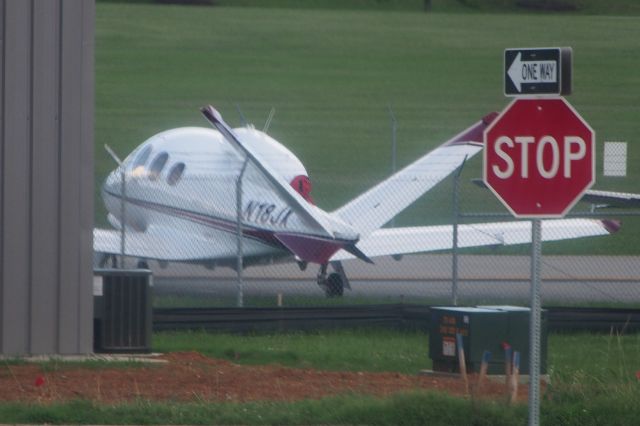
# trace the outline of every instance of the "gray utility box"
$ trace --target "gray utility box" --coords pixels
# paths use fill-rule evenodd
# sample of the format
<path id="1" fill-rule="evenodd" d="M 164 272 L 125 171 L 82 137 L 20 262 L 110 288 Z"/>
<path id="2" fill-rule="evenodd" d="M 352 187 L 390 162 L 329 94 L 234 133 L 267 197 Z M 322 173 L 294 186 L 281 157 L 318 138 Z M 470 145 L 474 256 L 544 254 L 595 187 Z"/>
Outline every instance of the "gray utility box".
<path id="1" fill-rule="evenodd" d="M 142 270 L 95 269 L 94 274 L 94 351 L 99 352 L 122 353 L 146 353 L 151 352 L 152 323 L 152 273 L 148 270 Z"/>
<path id="2" fill-rule="evenodd" d="M 488 370 L 488 374 L 505 374 L 505 344 L 509 344 L 513 351 L 519 351 L 521 355 L 520 374 L 529 374 L 529 308 L 509 306 L 486 306 L 484 307 L 442 307 L 432 308 L 429 342 L 429 355 L 432 361 L 434 371 L 449 372 L 459 372 L 458 351 L 456 340 L 457 333 L 462 336 L 467 371 L 479 372 L 484 350 L 490 351 L 492 355 Z M 541 340 L 541 372 L 546 374 L 546 354 L 547 342 L 546 321 L 543 321 Z"/>

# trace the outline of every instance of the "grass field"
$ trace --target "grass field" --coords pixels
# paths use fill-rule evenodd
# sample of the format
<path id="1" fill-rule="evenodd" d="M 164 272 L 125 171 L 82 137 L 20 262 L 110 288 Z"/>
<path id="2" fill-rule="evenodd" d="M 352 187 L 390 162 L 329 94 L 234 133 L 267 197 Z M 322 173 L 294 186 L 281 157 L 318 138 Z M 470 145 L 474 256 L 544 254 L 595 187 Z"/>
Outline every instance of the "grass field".
<path id="1" fill-rule="evenodd" d="M 113 163 L 101 146 L 107 143 L 123 156 L 152 134 L 173 127 L 189 125 L 206 126 L 197 109 L 208 102 L 218 107 L 231 124 L 240 125 L 236 104 L 256 127 L 261 128 L 272 106 L 277 111 L 269 133 L 292 149 L 306 165 L 314 185 L 314 195 L 318 205 L 329 210 L 339 206 L 389 174 L 391 129 L 388 107 L 392 107 L 398 122 L 398 168 L 429 150 L 492 110 L 500 110 L 509 102 L 502 94 L 502 52 L 505 47 L 534 46 L 572 46 L 574 50 L 574 93 L 569 99 L 596 130 L 598 143 L 608 140 L 629 141 L 629 165 L 638 161 L 640 153 L 633 144 L 639 110 L 635 89 L 639 82 L 636 53 L 640 44 L 640 17 L 532 14 L 426 13 L 415 11 L 388 11 L 234 7 L 189 7 L 142 4 L 98 3 L 96 21 L 96 166 L 97 224 L 106 223 L 98 189 Z M 400 224 L 450 222 L 450 185 L 444 183 L 398 219 Z M 636 253 L 637 219 L 628 219 L 625 232 L 598 245 L 574 245 L 576 252 Z M 468 185 L 463 188 L 463 208 L 469 211 L 504 211 L 491 194 Z M 600 178 L 596 187 L 637 192 L 640 170 L 630 166 L 628 178 Z M 481 160 L 477 157 L 470 162 L 463 175 L 465 182 L 480 175 Z"/>

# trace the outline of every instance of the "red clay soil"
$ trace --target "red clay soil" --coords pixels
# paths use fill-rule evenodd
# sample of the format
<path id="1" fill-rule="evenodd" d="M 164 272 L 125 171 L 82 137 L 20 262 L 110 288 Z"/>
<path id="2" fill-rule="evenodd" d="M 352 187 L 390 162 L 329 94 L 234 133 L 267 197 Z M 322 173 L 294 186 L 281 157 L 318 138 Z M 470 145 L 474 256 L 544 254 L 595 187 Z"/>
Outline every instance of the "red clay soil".
<path id="1" fill-rule="evenodd" d="M 160 357 L 165 363 L 125 368 L 121 366 L 89 368 L 61 363 L 45 368 L 38 364 L 0 365 L 0 401 L 15 401 L 44 403 L 83 399 L 103 403 L 125 402 L 138 399 L 161 401 L 291 401 L 305 399 L 313 399 L 348 393 L 385 396 L 398 392 L 419 389 L 435 390 L 457 395 L 466 395 L 464 382 L 456 377 L 439 377 L 390 373 L 350 372 L 333 372 L 276 366 L 250 366 L 235 364 L 225 360 L 212 359 L 195 352 L 168 353 Z M 506 390 L 504 384 L 484 380 L 481 389 L 473 394 L 483 398 L 506 399 Z M 526 386 L 520 385 L 518 399 L 526 401 Z M 478 378 L 470 377 L 472 388 Z"/>

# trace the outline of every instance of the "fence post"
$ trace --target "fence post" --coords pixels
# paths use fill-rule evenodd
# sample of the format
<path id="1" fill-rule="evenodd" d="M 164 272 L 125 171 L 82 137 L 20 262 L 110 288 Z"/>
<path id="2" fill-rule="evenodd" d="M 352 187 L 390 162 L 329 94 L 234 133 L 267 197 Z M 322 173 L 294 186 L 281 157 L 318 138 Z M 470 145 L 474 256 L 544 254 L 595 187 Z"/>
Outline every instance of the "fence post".
<path id="1" fill-rule="evenodd" d="M 459 210 L 459 182 L 461 173 L 467 159 L 466 155 L 462 163 L 458 168 L 454 176 L 453 187 L 453 223 L 452 246 L 452 305 L 457 307 L 458 301 L 458 232 Z"/>
<path id="2" fill-rule="evenodd" d="M 395 174 L 396 170 L 397 141 L 396 137 L 397 131 L 397 121 L 391 105 L 388 105 L 388 111 L 390 116 L 391 122 L 391 175 Z M 391 226 L 393 227 L 395 224 L 395 217 L 391 219 Z"/>
<path id="3" fill-rule="evenodd" d="M 105 143 L 104 147 L 107 152 L 117 164 L 120 170 L 121 184 L 120 223 L 121 227 L 120 250 L 121 255 L 120 260 L 120 268 L 124 270 L 125 256 L 125 241 L 126 233 L 125 229 L 126 217 L 126 171 L 122 161 L 112 148 Z"/>
<path id="4" fill-rule="evenodd" d="M 237 307 L 243 307 L 244 303 L 243 298 L 243 248 L 242 225 L 242 181 L 248 161 L 248 156 L 244 162 L 239 175 L 238 176 L 236 184 L 236 214 L 237 224 L 236 228 L 237 234 L 237 262 L 236 266 L 237 272 Z"/>

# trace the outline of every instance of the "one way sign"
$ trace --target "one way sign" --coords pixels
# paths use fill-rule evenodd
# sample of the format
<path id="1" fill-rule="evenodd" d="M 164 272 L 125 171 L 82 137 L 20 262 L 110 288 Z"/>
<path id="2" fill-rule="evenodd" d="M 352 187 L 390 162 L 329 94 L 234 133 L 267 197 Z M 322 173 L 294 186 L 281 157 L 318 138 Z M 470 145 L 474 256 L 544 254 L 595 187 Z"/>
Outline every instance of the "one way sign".
<path id="1" fill-rule="evenodd" d="M 520 48 L 518 49 L 506 49 L 504 58 L 505 70 L 504 78 L 505 82 L 505 96 L 539 95 L 566 95 L 571 93 L 571 48 Z"/>

